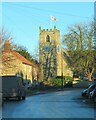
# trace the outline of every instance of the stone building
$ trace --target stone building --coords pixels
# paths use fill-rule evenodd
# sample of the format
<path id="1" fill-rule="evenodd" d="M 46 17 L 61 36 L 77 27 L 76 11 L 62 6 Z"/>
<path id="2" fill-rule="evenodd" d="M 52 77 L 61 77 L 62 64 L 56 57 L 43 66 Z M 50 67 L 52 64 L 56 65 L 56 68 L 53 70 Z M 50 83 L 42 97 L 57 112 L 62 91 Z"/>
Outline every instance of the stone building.
<path id="1" fill-rule="evenodd" d="M 68 66 L 66 59 L 66 57 L 64 57 L 64 53 L 65 51 L 62 47 L 61 49 L 60 36 L 60 31 L 56 29 L 56 27 L 55 25 L 53 31 L 52 29 L 48 30 L 47 28 L 47 30 L 39 28 L 39 33 L 40 31 L 39 36 L 40 47 L 39 50 L 40 48 L 39 52 L 40 56 L 39 54 L 39 59 L 43 66 L 43 72 L 44 74 L 48 74 L 46 71 L 46 68 L 49 69 L 50 72 L 48 73 L 51 75 L 49 75 L 50 77 L 63 76 L 61 75 L 66 76 L 73 76 L 73 72 L 71 70 Z"/>
<path id="2" fill-rule="evenodd" d="M 10 76 L 15 75 L 22 75 L 24 80 L 30 80 L 32 84 L 32 80 L 34 79 L 37 80 L 37 71 L 38 73 L 37 69 L 38 69 L 36 64 L 33 62 L 33 63 L 29 61 L 17 52 L 11 49 L 10 41 L 6 41 L 4 45 L 4 49 L 1 54 L 2 58 L 3 59 L 0 59 L 1 60 L 2 60 L 0 63 L 0 70 L 1 68 L 0 72 L 0 76 L 3 76 L 12 75 Z"/>

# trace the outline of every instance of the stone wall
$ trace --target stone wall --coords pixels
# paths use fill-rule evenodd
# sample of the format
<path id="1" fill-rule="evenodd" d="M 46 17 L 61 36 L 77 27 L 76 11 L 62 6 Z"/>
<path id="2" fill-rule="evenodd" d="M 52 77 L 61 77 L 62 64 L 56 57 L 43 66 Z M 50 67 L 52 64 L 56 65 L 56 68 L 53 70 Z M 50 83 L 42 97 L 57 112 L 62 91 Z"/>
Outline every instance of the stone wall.
<path id="1" fill-rule="evenodd" d="M 0 74 L 0 76 L 14 75 L 18 74 L 22 74 L 25 80 L 27 75 L 27 79 L 32 80 L 32 66 L 22 63 L 22 61 L 21 61 L 15 57 L 14 56 L 11 52 L 8 53 L 6 53 L 2 54 L 2 64 L 0 64 L 1 67 L 2 65 L 2 70 Z M 26 69 L 25 71 L 25 67 L 26 65 Z"/>

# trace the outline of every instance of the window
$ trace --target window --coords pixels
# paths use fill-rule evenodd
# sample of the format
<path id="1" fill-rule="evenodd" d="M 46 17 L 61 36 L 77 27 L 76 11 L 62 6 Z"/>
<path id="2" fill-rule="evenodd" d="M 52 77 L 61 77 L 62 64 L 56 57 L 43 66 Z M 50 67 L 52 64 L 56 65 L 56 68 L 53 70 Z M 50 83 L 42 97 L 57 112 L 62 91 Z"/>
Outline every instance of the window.
<path id="1" fill-rule="evenodd" d="M 57 49 L 58 52 L 60 52 L 60 46 L 58 46 Z"/>
<path id="2" fill-rule="evenodd" d="M 46 42 L 50 42 L 50 36 L 48 34 L 46 37 Z"/>

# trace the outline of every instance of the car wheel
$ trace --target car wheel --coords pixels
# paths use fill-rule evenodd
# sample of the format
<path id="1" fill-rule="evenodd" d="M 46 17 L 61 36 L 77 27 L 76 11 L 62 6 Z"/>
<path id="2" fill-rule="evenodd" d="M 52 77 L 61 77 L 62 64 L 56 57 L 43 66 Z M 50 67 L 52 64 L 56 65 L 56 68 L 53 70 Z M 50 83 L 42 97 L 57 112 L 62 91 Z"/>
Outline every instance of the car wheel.
<path id="1" fill-rule="evenodd" d="M 8 96 L 7 98 L 6 96 L 5 100 L 9 100 Z"/>
<path id="2" fill-rule="evenodd" d="M 84 97 L 84 95 L 85 94 L 81 93 L 82 97 Z"/>
<path id="3" fill-rule="evenodd" d="M 18 100 L 20 101 L 21 100 L 21 96 L 18 96 Z"/>
<path id="4" fill-rule="evenodd" d="M 21 98 L 24 100 L 27 98 L 24 96 Z"/>

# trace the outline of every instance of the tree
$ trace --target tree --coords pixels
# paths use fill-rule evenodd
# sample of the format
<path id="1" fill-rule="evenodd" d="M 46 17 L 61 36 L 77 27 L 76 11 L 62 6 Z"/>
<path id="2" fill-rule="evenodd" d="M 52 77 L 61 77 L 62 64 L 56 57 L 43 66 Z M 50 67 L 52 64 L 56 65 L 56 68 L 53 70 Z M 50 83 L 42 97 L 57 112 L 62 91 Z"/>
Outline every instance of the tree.
<path id="1" fill-rule="evenodd" d="M 11 33 L 6 30 L 5 30 L 4 26 L 3 28 L 0 28 L 0 52 L 3 48 L 4 44 L 6 40 L 8 40 L 12 41 L 12 37 Z"/>
<path id="2" fill-rule="evenodd" d="M 94 48 L 96 51 L 96 19 L 94 22 Z"/>
<path id="3" fill-rule="evenodd" d="M 28 51 L 26 47 L 18 45 L 15 50 L 16 51 L 23 56 L 23 57 L 32 62 L 33 60 L 32 56 Z"/>
<path id="4" fill-rule="evenodd" d="M 10 54 L 10 50 L 12 50 L 16 51 L 26 58 L 27 59 L 31 61 L 33 60 L 31 54 L 29 54 L 26 48 L 22 46 L 15 44 L 12 40 L 11 33 L 9 33 L 6 29 L 6 32 L 4 28 L 3 27 L 0 31 L 0 61 L 1 65 L 0 63 L 0 69 L 2 73 L 2 66 L 4 68 L 5 67 L 4 71 L 8 69 L 6 68 L 11 69 L 18 67 L 18 65 L 14 64 L 15 58 Z M 9 48 L 9 49 L 7 52 L 6 49 L 7 49 Z"/>
<path id="5" fill-rule="evenodd" d="M 7 39 L 7 41 L 10 40 L 11 41 L 12 40 L 11 33 L 10 33 L 6 30 L 3 28 L 5 27 L 1 28 L 0 29 L 0 73 L 2 73 L 2 67 L 3 69 L 5 65 L 7 69 L 8 68 L 14 68 L 14 65 L 16 68 L 16 65 L 13 64 L 14 59 L 15 60 L 11 55 L 9 56 L 8 56 L 3 52 L 4 48 L 4 44 L 6 41 Z M 3 53 L 4 53 L 4 54 L 3 55 Z"/>
<path id="6" fill-rule="evenodd" d="M 85 76 L 86 75 L 88 77 L 89 81 L 91 81 L 92 75 L 94 71 L 96 62 L 95 60 L 96 58 L 96 50 L 94 48 L 93 38 L 94 34 L 94 24 L 92 21 L 92 23 L 87 25 L 83 25 L 79 24 L 75 25 L 74 26 L 69 28 L 69 32 L 65 35 L 64 36 L 63 44 L 66 45 L 70 60 L 69 64 L 70 66 L 73 70 L 75 73 L 76 71 L 80 74 L 79 75 L 83 72 Z"/>
<path id="7" fill-rule="evenodd" d="M 49 42 L 45 45 L 40 45 L 40 54 L 39 52 L 40 56 L 40 61 L 39 61 L 42 66 L 43 66 L 44 80 L 46 81 L 51 77 L 56 77 L 56 65 L 57 67 L 56 63 L 57 65 L 56 56 L 56 47 L 55 43 L 52 43 L 54 42 L 56 41 L 54 41 L 52 42 Z"/>

